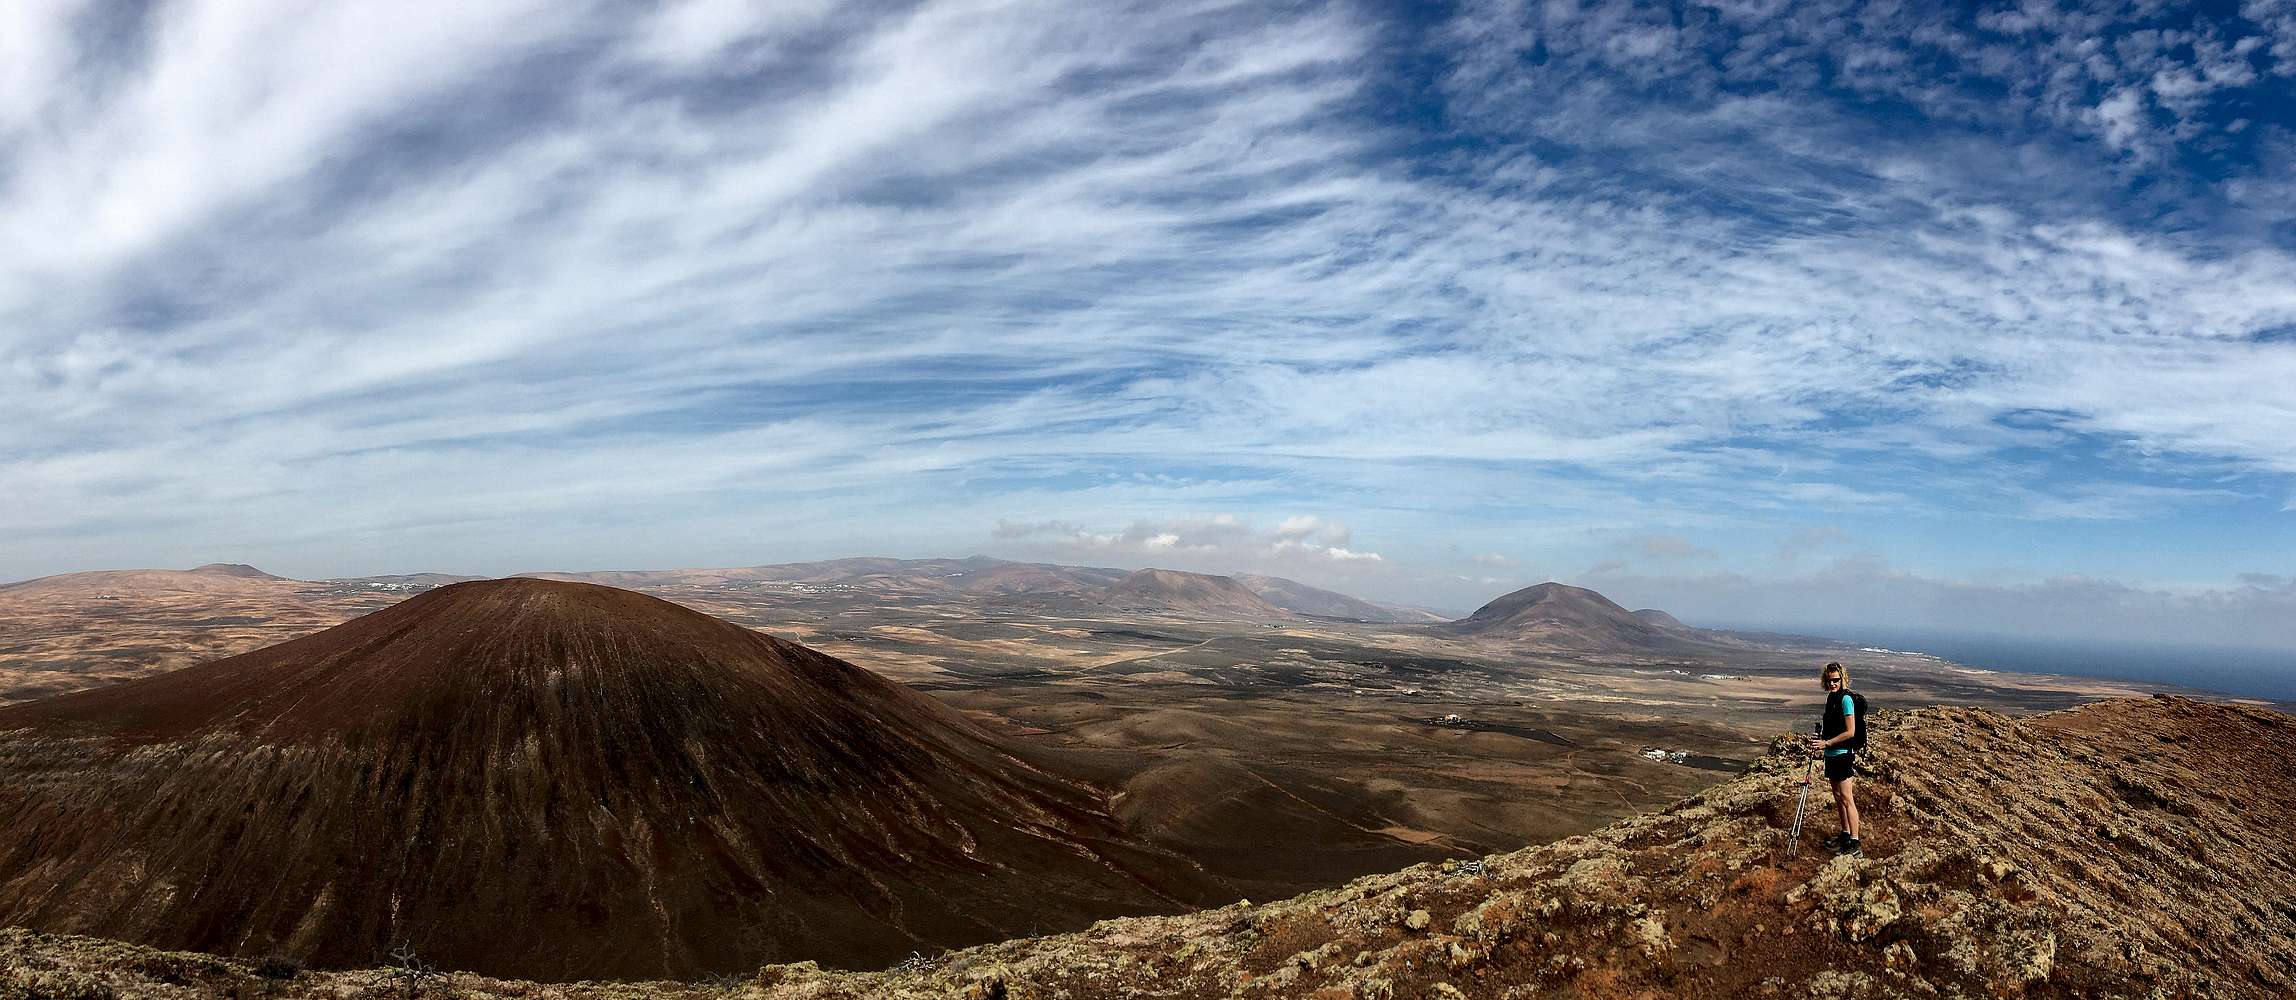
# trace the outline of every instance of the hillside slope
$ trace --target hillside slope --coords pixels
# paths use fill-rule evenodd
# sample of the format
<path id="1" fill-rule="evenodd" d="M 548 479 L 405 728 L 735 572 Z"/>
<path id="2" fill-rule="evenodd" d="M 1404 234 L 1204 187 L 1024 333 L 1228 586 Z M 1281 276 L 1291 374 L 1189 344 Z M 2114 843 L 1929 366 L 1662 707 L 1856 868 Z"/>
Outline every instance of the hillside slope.
<path id="1" fill-rule="evenodd" d="M 1152 568 L 1135 571 L 1089 597 L 1106 608 L 1137 612 L 1220 619 L 1257 621 L 1291 619 L 1292 613 L 1274 605 L 1231 577 Z"/>
<path id="2" fill-rule="evenodd" d="M 84 600 L 100 596 L 106 599 L 154 597 L 185 594 L 208 595 L 286 595 L 309 587 L 313 584 L 277 577 L 246 565 L 217 563 L 186 570 L 146 569 L 91 571 L 56 575 L 0 585 L 0 602 L 26 602 Z"/>
<path id="3" fill-rule="evenodd" d="M 1651 624 L 1673 629 L 1685 629 L 1689 627 L 1669 613 L 1658 609 L 1640 609 L 1630 612 L 1634 617 Z"/>
<path id="4" fill-rule="evenodd" d="M 0 709 L 0 922 L 245 955 L 284 951 L 326 966 L 354 967 L 407 940 L 454 966 L 536 977 L 697 975 L 801 958 L 869 967 L 921 948 L 971 943 L 1123 913 L 1169 912 L 1225 896 L 1191 864 L 1131 840 L 1093 789 L 1027 764 L 1000 741 L 937 702 L 837 659 L 644 595 L 584 584 L 511 579 L 445 586 L 303 639 L 139 681 Z"/>
<path id="5" fill-rule="evenodd" d="M 1832 830 L 1830 801 L 1820 783 L 1797 856 L 1785 853 L 1803 762 L 1783 739 L 1745 774 L 1667 808 L 1583 836 L 1467 864 L 1425 865 L 1268 905 L 1103 922 L 1082 933 L 996 944 L 913 961 L 885 974 L 829 973 L 809 965 L 768 967 L 736 986 L 602 985 L 533 986 L 459 975 L 446 985 L 463 998 L 734 994 L 751 998 L 1465 997 L 2284 997 L 2296 992 L 2296 865 L 2284 848 L 2296 807 L 2296 718 L 2252 708 L 2162 698 L 2107 702 L 2024 720 L 1976 709 L 1938 708 L 1879 716 L 1863 794 L 1868 856 L 1835 859 L 1817 845 Z M 208 995 L 259 986 L 250 964 L 156 953 L 105 942 L 0 931 L 0 965 L 56 996 L 105 987 L 124 997 L 183 995 L 171 982 Z M 301 977 L 277 990 L 282 996 L 332 996 L 380 978 L 370 973 Z"/>
<path id="6" fill-rule="evenodd" d="M 1444 621 L 1444 617 L 1423 610 L 1385 605 L 1314 587 L 1285 578 L 1257 574 L 1237 573 L 1232 578 L 1270 603 L 1285 610 L 1300 614 L 1377 623 L 1431 623 Z"/>

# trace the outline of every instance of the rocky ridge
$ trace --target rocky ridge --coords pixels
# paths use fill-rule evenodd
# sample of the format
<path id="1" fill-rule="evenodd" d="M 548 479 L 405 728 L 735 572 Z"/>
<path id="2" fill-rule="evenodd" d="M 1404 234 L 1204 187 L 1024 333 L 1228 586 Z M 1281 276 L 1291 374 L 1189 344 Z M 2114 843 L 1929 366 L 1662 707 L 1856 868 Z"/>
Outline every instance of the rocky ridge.
<path id="1" fill-rule="evenodd" d="M 1804 763 L 1787 737 L 1742 775 L 1668 807 L 1585 835 L 1474 862 L 1425 865 L 1266 905 L 1241 904 L 1186 915 L 1107 920 L 1083 932 L 918 956 L 885 973 L 833 973 L 803 962 L 713 984 L 526 984 L 455 975 L 438 980 L 457 997 L 741 996 L 746 998 L 1027 997 L 1825 997 L 2266 997 L 2296 994 L 2296 864 L 2285 853 L 2285 832 L 2296 813 L 2296 718 L 2252 707 L 2158 698 L 2107 702 L 2029 719 L 1952 706 L 1878 715 L 1860 799 L 1867 831 L 1865 857 L 1831 857 L 1817 843 L 1833 830 L 1830 795 L 1818 784 L 1799 846 L 1787 842 Z M 384 970 L 261 977 L 255 964 L 8 930 L 0 933 L 0 1000 L 46 997 L 184 997 L 262 990 L 277 996 L 381 997 L 422 981 Z"/>

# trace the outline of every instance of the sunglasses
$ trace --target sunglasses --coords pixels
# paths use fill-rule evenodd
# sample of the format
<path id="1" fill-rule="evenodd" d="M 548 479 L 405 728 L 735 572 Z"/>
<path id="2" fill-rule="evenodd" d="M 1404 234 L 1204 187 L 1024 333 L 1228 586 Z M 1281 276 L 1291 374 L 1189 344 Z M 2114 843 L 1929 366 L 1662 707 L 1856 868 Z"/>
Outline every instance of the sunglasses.
<path id="1" fill-rule="evenodd" d="M 1843 678 L 1836 676 L 1822 678 L 1822 684 L 1827 685 L 1833 685 L 1843 683 Z"/>

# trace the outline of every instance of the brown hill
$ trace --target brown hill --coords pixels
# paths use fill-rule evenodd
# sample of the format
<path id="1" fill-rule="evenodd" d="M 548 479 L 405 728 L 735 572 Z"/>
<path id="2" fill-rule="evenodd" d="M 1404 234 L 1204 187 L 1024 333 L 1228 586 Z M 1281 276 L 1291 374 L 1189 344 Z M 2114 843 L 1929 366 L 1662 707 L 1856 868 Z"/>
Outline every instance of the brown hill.
<path id="1" fill-rule="evenodd" d="M 1804 761 L 1784 738 L 1746 773 L 1666 808 L 1592 833 L 1467 864 L 1424 865 L 1271 904 L 1104 922 L 1085 932 L 980 947 L 873 974 L 828 973 L 809 966 L 770 966 L 733 988 L 530 985 L 457 976 L 448 986 L 467 1000 L 548 995 L 573 1000 L 623 1000 L 634 995 L 738 995 L 745 998 L 1138 997 L 1913 997 L 1967 996 L 2280 998 L 2296 994 L 2296 865 L 2284 848 L 2296 807 L 2296 718 L 2255 708 L 2159 698 L 2112 701 L 2022 720 L 1975 708 L 1935 708 L 1878 716 L 1860 796 L 1867 841 L 1864 857 L 1833 857 L 1818 842 L 1832 832 L 1830 793 L 1818 783 L 1799 842 L 1788 841 Z M 176 996 L 276 990 L 285 997 L 354 995 L 374 975 L 307 976 L 266 987 L 251 963 L 157 954 L 102 942 L 0 931 L 0 966 L 31 970 L 40 995 Z"/>
<path id="2" fill-rule="evenodd" d="M 1233 578 L 1271 604 L 1298 614 L 1375 623 L 1426 623 L 1444 621 L 1443 617 L 1422 610 L 1389 606 L 1314 587 L 1281 577 L 1238 573 Z"/>
<path id="3" fill-rule="evenodd" d="M 232 564 L 210 564 L 190 570 L 142 569 L 94 571 L 56 575 L 0 585 L 0 600 L 27 601 L 85 600 L 103 597 L 131 599 L 172 597 L 187 594 L 225 596 L 277 595 L 294 593 L 312 585 L 274 576 L 248 566 Z"/>
<path id="4" fill-rule="evenodd" d="M 1512 592 L 1484 605 L 1467 618 L 1441 627 L 1442 631 L 1458 636 L 1534 642 L 1564 647 L 1608 649 L 1650 649 L 1696 641 L 1697 633 L 1680 626 L 1651 621 L 1630 612 L 1595 591 L 1549 582 Z"/>
<path id="5" fill-rule="evenodd" d="M 644 595 L 583 584 L 504 579 L 447 586 L 297 641 L 123 685 L 0 709 L 0 923 L 249 956 L 280 951 L 326 965 L 366 965 L 401 941 L 452 967 L 539 978 L 681 976 L 807 957 L 834 964 L 882 964 L 905 954 L 1218 897 L 1191 865 L 1129 843 L 1094 792 L 1034 767 L 940 704 L 840 661 Z"/>
<path id="6" fill-rule="evenodd" d="M 1120 569 L 1012 562 L 977 556 L 957 562 L 948 580 L 967 594 L 983 596 L 1000 596 L 1030 593 L 1080 593 L 1111 584 L 1123 578 L 1127 573 Z"/>
<path id="7" fill-rule="evenodd" d="M 198 574 L 260 580 L 282 580 L 286 579 L 265 572 L 247 564 L 225 563 L 211 563 L 196 567 L 188 572 Z"/>
<path id="8" fill-rule="evenodd" d="M 1676 629 L 1685 629 L 1690 628 L 1678 619 L 1663 610 L 1653 609 L 1640 609 L 1630 612 L 1633 616 L 1645 622 L 1665 628 Z"/>
<path id="9" fill-rule="evenodd" d="M 1094 601 L 1104 607 L 1134 612 L 1247 621 L 1290 619 L 1293 614 L 1265 600 L 1233 578 L 1163 569 L 1145 569 L 1131 573 L 1091 596 Z"/>

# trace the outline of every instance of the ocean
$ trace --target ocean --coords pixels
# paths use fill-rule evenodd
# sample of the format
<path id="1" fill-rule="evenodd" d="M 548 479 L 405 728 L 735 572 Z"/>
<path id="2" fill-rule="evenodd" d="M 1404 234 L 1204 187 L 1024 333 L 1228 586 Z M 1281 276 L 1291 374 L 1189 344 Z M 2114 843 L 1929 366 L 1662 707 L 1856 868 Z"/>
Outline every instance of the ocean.
<path id="1" fill-rule="evenodd" d="M 2161 683 L 2237 696 L 2296 703 L 2296 652 L 2235 647 L 2137 642 L 2045 639 L 1852 626 L 1777 628 L 1858 645 L 1930 654 L 1971 667 Z"/>

